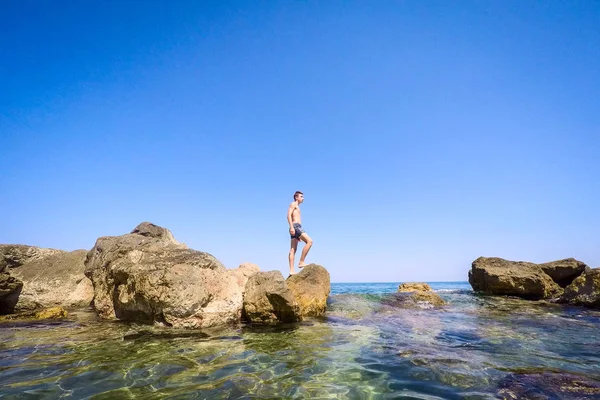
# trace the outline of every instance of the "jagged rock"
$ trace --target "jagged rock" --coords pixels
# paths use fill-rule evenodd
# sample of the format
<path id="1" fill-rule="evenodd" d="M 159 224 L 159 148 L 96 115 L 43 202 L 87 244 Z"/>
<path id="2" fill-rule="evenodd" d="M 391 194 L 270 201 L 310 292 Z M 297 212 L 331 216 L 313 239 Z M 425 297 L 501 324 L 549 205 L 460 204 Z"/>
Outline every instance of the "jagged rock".
<path id="1" fill-rule="evenodd" d="M 281 322 L 293 322 L 301 320 L 300 309 L 291 291 L 288 287 L 280 271 L 257 272 L 249 278 L 246 284 L 244 298 L 244 315 L 246 319 L 253 323 L 264 324 L 275 324 Z"/>
<path id="2" fill-rule="evenodd" d="M 561 295 L 563 290 L 549 275 L 545 273 L 540 265 L 527 262 L 518 262 L 510 261 L 499 258 L 492 258 L 480 257 L 473 262 L 471 270 L 469 272 L 469 282 L 475 291 L 482 292 L 486 294 L 515 296 L 533 300 L 555 298 Z"/>
<path id="3" fill-rule="evenodd" d="M 12 276 L 7 272 L 0 272 L 0 314 L 9 314 L 14 312 L 16 304 L 17 304 L 23 285 L 22 281 Z"/>
<path id="4" fill-rule="evenodd" d="M 581 305 L 592 308 L 600 309 L 600 268 L 595 268 L 585 272 L 574 280 L 565 290 L 559 301 L 563 303 L 567 303 L 577 305 Z"/>
<path id="5" fill-rule="evenodd" d="M 68 314 L 66 310 L 62 307 L 58 306 L 30 312 L 25 312 L 7 315 L 0 317 L 0 321 L 31 320 L 36 320 L 57 319 L 66 318 Z"/>
<path id="6" fill-rule="evenodd" d="M 190 249 L 176 240 L 168 229 L 146 222 L 137 226 L 131 233 L 114 237 L 102 237 L 97 240 L 93 249 L 88 252 L 85 263 L 86 267 L 85 274 L 92 280 L 94 289 L 94 306 L 101 317 L 149 323 L 161 323 L 177 327 L 202 328 L 240 321 L 243 303 L 243 293 L 247 279 L 258 267 L 244 264 L 237 270 L 228 270 L 211 254 Z"/>
<path id="7" fill-rule="evenodd" d="M 93 296 L 92 282 L 84 275 L 84 261 L 87 250 L 77 250 L 72 252 L 21 245 L 0 245 L 0 268 L 7 268 L 13 276 L 23 282 L 23 287 L 15 308 L 15 312 L 30 311 L 46 307 L 60 306 L 69 307 L 80 307 L 89 306 Z"/>
<path id="8" fill-rule="evenodd" d="M 539 265 L 543 271 L 553 279 L 553 281 L 563 288 L 565 288 L 572 283 L 574 279 L 581 275 L 585 271 L 590 269 L 586 264 L 573 258 L 569 258 L 567 259 L 559 260 L 551 262 L 540 264 Z"/>
<path id="9" fill-rule="evenodd" d="M 414 282 L 412 283 L 402 283 L 398 289 L 398 293 L 403 293 L 403 296 L 395 296 L 404 306 L 411 303 L 418 305 L 421 303 L 427 303 L 433 306 L 441 306 L 447 304 L 438 294 L 433 291 L 429 285 L 425 283 Z"/>
<path id="10" fill-rule="evenodd" d="M 431 287 L 426 283 L 418 282 L 409 282 L 407 283 L 403 283 L 399 285 L 398 292 L 407 292 L 422 291 L 429 292 L 427 291 L 432 291 Z"/>
<path id="11" fill-rule="evenodd" d="M 300 273 L 291 276 L 287 278 L 286 282 L 292 293 L 300 309 L 301 316 L 319 316 L 324 314 L 326 309 L 326 304 L 330 291 L 330 276 L 327 270 L 322 266 L 315 264 L 310 264 L 301 269 Z"/>

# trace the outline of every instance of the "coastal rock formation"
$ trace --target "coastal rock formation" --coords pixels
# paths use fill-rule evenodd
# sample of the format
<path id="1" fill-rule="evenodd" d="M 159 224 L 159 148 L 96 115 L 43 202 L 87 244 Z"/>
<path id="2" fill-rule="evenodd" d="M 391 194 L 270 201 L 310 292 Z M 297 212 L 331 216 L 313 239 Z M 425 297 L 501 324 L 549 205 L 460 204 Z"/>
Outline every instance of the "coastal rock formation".
<path id="1" fill-rule="evenodd" d="M 416 305 L 424 303 L 434 306 L 441 306 L 447 304 L 438 294 L 434 292 L 428 284 L 420 282 L 412 282 L 410 283 L 403 283 L 399 285 L 398 292 L 403 294 L 395 297 L 404 305 L 411 303 Z"/>
<path id="2" fill-rule="evenodd" d="M 326 309 L 326 304 L 330 291 L 330 276 L 327 270 L 322 266 L 315 264 L 310 264 L 301 269 L 300 273 L 291 276 L 287 278 L 286 283 L 290 289 L 299 307 L 301 315 L 313 317 L 323 315 Z"/>
<path id="3" fill-rule="evenodd" d="M 553 281 L 563 288 L 565 288 L 573 282 L 573 280 L 590 268 L 584 263 L 573 258 L 566 259 L 540 264 L 539 265 L 544 272 L 551 277 Z"/>
<path id="4" fill-rule="evenodd" d="M 13 313 L 23 286 L 23 282 L 12 276 L 7 272 L 2 271 L 2 267 L 0 267 L 0 315 Z"/>
<path id="5" fill-rule="evenodd" d="M 578 277 L 565 289 L 564 293 L 559 300 L 559 302 L 577 305 L 581 305 L 592 308 L 600 309 L 600 268 L 593 269 L 590 269 Z"/>
<path id="6" fill-rule="evenodd" d="M 82 307 L 89 306 L 93 296 L 92 282 L 84 276 L 84 261 L 87 251 L 82 249 L 70 252 L 23 245 L 0 245 L 0 267 L 10 270 L 11 275 L 23 282 L 23 287 L 15 307 L 16 312 L 31 311 L 46 307 L 60 306 L 67 307 Z"/>
<path id="7" fill-rule="evenodd" d="M 549 372 L 532 372 L 512 373 L 506 376 L 500 383 L 498 393 L 499 398 L 504 399 L 553 399 L 557 398 L 564 399 L 595 399 L 600 398 L 600 382 L 586 377 L 563 372 L 559 373 L 547 371 Z"/>
<path id="8" fill-rule="evenodd" d="M 528 262 L 520 262 L 510 261 L 500 258 L 492 258 L 480 257 L 473 262 L 469 275 L 469 282 L 474 290 L 486 294 L 515 296 L 533 300 L 556 298 L 562 294 L 563 290 L 544 270 L 542 265 Z M 556 276 L 564 277 L 563 270 L 552 263 L 542 264 Z"/>
<path id="9" fill-rule="evenodd" d="M 94 289 L 94 306 L 100 316 L 105 318 L 152 323 L 161 323 L 176 327 L 203 328 L 239 321 L 241 317 L 244 290 L 247 278 L 257 271 L 258 267 L 252 264 L 244 264 L 236 270 L 228 270 L 211 254 L 190 249 L 185 245 L 177 242 L 169 230 L 144 221 L 130 233 L 114 237 L 100 237 L 93 248 L 87 253 L 85 274 L 91 279 Z"/>
<path id="10" fill-rule="evenodd" d="M 280 271 L 270 271 L 268 272 L 260 272 L 253 275 L 247 280 L 244 297 L 244 318 L 253 323 L 264 324 L 275 324 L 281 322 L 293 322 L 301 320 L 300 309 L 291 291 L 288 287 Z"/>

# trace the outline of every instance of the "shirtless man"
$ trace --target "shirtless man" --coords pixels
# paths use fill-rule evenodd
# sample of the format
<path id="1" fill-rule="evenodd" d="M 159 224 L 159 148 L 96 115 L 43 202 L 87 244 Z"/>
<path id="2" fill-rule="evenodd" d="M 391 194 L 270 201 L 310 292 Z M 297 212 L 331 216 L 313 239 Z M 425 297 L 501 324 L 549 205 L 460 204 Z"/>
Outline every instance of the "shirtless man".
<path id="1" fill-rule="evenodd" d="M 305 267 L 305 258 L 313 243 L 311 238 L 304 231 L 301 224 L 301 218 L 300 205 L 304 200 L 303 192 L 297 191 L 294 194 L 294 201 L 289 206 L 287 214 L 287 219 L 290 226 L 289 231 L 291 239 L 291 246 L 289 256 L 290 275 L 294 275 L 294 261 L 298 243 L 301 240 L 306 243 L 302 251 L 298 266 L 299 269 Z"/>

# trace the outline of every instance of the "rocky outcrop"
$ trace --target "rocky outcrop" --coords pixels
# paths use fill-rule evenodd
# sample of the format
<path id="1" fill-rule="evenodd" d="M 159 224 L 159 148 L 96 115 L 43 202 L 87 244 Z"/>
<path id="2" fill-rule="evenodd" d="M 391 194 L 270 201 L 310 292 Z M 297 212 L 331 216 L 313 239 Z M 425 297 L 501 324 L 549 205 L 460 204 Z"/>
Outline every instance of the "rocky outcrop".
<path id="1" fill-rule="evenodd" d="M 528 262 L 518 262 L 510 261 L 499 258 L 492 258 L 480 257 L 473 262 L 469 275 L 469 281 L 474 291 L 482 292 L 486 294 L 515 296 L 532 300 L 556 298 L 562 294 L 563 290 L 544 270 L 541 265 Z M 562 269 L 554 268 L 555 274 L 562 276 Z M 548 265 L 553 263 L 547 263 L 546 270 L 553 270 Z"/>
<path id="2" fill-rule="evenodd" d="M 16 312 L 32 311 L 37 309 L 56 306 L 71 307 L 80 307 L 89 306 L 93 296 L 91 281 L 84 274 L 84 261 L 87 251 L 83 250 L 77 250 L 72 252 L 21 245 L 0 245 L 0 268 L 4 267 L 17 279 L 23 282 L 23 287 L 15 307 Z"/>
<path id="3" fill-rule="evenodd" d="M 0 315 L 13 313 L 23 286 L 22 282 L 9 274 L 8 272 L 4 272 L 0 270 Z"/>
<path id="4" fill-rule="evenodd" d="M 308 264 L 300 273 L 291 276 L 284 280 L 282 274 L 278 271 L 263 272 L 252 276 L 247 283 L 244 298 L 244 316 L 249 322 L 261 324 L 275 324 L 281 322 L 290 322 L 299 321 L 306 317 L 314 317 L 324 315 L 328 296 L 330 292 L 330 275 L 324 267 L 314 264 Z"/>
<path id="5" fill-rule="evenodd" d="M 292 293 L 288 287 L 280 271 L 271 271 L 267 272 L 260 272 L 253 275 L 247 280 L 244 297 L 244 318 L 250 322 L 260 324 L 275 324 L 281 322 L 295 322 L 301 319 L 299 307 Z"/>
<path id="6" fill-rule="evenodd" d="M 420 305 L 429 305 L 437 307 L 447 304 L 438 294 L 434 292 L 428 284 L 420 282 L 412 282 L 408 283 L 399 284 L 398 293 L 404 293 L 396 298 L 399 302 L 405 305 L 409 304 Z"/>
<path id="7" fill-rule="evenodd" d="M 176 241 L 169 230 L 147 222 L 137 226 L 131 233 L 120 236 L 99 238 L 93 249 L 87 253 L 85 274 L 91 279 L 94 289 L 94 306 L 100 316 L 105 318 L 152 323 L 161 323 L 176 327 L 203 328 L 240 321 L 243 304 L 243 294 L 247 278 L 257 271 L 258 267 L 246 263 L 236 270 L 228 270 L 211 254 L 190 249 Z"/>
<path id="8" fill-rule="evenodd" d="M 330 291 L 330 276 L 327 270 L 322 266 L 315 264 L 310 264 L 302 268 L 301 272 L 287 278 L 286 282 L 292 293 L 299 307 L 301 315 L 313 317 L 323 315 L 326 309 L 326 304 Z"/>
<path id="9" fill-rule="evenodd" d="M 588 270 L 578 277 L 564 290 L 564 294 L 560 297 L 559 302 L 576 305 L 580 305 L 596 309 L 600 309 L 600 268 L 596 268 Z"/>
<path id="10" fill-rule="evenodd" d="M 573 280 L 590 268 L 584 263 L 573 258 L 566 259 L 540 264 L 539 265 L 543 272 L 550 276 L 554 282 L 555 282 L 564 289 L 573 282 Z"/>

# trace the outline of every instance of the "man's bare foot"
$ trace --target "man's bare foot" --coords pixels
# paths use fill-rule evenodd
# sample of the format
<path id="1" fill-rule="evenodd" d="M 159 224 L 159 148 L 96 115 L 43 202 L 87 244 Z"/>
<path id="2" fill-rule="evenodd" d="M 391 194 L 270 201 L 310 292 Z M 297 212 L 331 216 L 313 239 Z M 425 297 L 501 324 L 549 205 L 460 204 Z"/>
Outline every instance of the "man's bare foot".
<path id="1" fill-rule="evenodd" d="M 298 268 L 300 269 L 306 266 L 308 264 L 302 263 L 300 264 L 298 264 Z"/>

